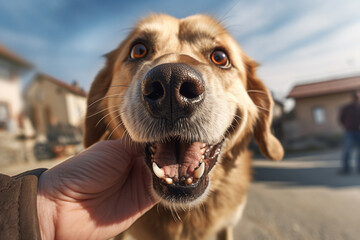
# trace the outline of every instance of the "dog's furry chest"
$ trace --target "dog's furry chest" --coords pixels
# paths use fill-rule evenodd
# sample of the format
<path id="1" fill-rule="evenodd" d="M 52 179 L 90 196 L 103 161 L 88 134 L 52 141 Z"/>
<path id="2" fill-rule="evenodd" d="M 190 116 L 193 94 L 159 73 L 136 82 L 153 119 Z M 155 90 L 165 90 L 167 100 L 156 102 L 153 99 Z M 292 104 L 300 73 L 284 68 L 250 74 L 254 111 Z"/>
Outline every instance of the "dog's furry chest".
<path id="1" fill-rule="evenodd" d="M 178 240 L 207 239 L 212 235 L 216 234 L 220 230 L 230 225 L 236 224 L 240 217 L 246 201 L 246 194 L 250 179 L 250 155 L 246 153 L 237 159 L 235 163 L 231 160 L 224 164 L 217 165 L 217 171 L 214 171 L 214 175 L 218 175 L 220 181 L 213 182 L 212 191 L 204 203 L 194 207 L 190 210 L 185 209 L 180 211 L 171 210 L 160 205 L 157 205 L 137 221 L 128 231 L 136 239 L 161 240 Z"/>

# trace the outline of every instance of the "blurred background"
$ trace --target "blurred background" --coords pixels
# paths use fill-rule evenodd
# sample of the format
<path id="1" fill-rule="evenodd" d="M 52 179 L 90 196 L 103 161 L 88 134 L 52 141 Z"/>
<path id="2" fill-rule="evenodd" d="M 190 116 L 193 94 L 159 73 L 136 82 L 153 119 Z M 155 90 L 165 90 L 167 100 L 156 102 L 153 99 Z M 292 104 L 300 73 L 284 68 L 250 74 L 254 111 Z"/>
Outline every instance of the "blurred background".
<path id="1" fill-rule="evenodd" d="M 135 1 L 31 0 L 0 1 L 0 171 L 11 175 L 29 168 L 42 166 L 49 167 L 82 150 L 82 128 L 86 107 L 86 96 L 94 77 L 104 64 L 102 55 L 117 47 L 138 19 L 151 13 L 166 13 L 180 18 L 199 13 L 209 14 L 220 20 L 248 54 L 260 64 L 258 74 L 272 92 L 275 101 L 273 130 L 285 147 L 287 155 L 283 163 L 265 162 L 259 156 L 254 163 L 256 180 L 249 199 L 268 199 L 250 201 L 243 223 L 246 227 L 241 227 L 237 234 L 245 239 L 290 239 L 288 236 L 300 236 L 291 239 L 353 239 L 360 232 L 354 222 L 360 223 L 360 218 L 353 215 L 354 211 L 360 212 L 360 176 L 352 175 L 344 177 L 337 174 L 340 165 L 343 130 L 339 123 L 338 116 L 340 109 L 351 100 L 352 93 L 360 87 L 360 0 L 304 0 L 282 1 L 250 0 L 148 1 Z M 275 208 L 272 213 L 263 207 L 270 202 Z M 278 190 L 266 192 L 269 187 Z"/>

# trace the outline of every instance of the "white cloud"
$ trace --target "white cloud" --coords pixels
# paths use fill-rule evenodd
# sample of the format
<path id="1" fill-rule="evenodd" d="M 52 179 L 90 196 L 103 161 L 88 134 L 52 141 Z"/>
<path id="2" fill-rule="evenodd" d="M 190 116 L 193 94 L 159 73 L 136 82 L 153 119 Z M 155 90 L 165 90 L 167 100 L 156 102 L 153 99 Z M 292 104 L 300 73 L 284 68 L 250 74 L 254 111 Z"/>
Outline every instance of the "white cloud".
<path id="1" fill-rule="evenodd" d="M 236 3 L 230 2 L 227 6 L 223 8 L 223 13 L 219 14 L 218 18 L 224 21 L 226 26 L 231 33 L 236 37 L 240 37 L 240 38 L 258 30 L 269 24 L 270 21 L 274 19 L 278 14 L 284 11 L 284 5 L 281 6 L 277 5 L 271 8 L 271 11 L 267 11 L 271 5 L 271 1 L 266 1 L 260 4 L 256 1 L 246 1 L 248 2 L 240 1 L 241 2 L 236 1 Z"/>

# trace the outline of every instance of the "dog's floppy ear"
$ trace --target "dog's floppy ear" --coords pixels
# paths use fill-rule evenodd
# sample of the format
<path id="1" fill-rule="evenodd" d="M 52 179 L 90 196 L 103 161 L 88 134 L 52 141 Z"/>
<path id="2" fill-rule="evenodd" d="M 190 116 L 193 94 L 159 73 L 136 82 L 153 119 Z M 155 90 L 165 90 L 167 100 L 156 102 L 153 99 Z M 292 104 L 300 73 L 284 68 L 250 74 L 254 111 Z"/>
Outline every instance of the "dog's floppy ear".
<path id="1" fill-rule="evenodd" d="M 115 50 L 105 55 L 106 59 L 106 62 L 104 67 L 97 75 L 91 86 L 87 101 L 87 109 L 85 122 L 84 135 L 84 146 L 87 147 L 100 140 L 106 131 L 106 126 L 103 121 L 100 121 L 105 113 L 106 112 L 102 110 L 106 108 L 103 100 L 110 86 L 112 78 L 113 72 L 113 68 L 117 51 Z"/>
<path id="2" fill-rule="evenodd" d="M 271 94 L 262 82 L 256 75 L 256 69 L 258 64 L 249 58 L 245 61 L 247 73 L 247 90 L 252 100 L 257 107 L 259 112 L 258 117 L 255 128 L 254 137 L 263 155 L 270 159 L 275 160 L 282 160 L 284 153 L 283 147 L 277 138 L 272 134 L 271 130 L 272 116 L 273 104 L 273 100 Z"/>

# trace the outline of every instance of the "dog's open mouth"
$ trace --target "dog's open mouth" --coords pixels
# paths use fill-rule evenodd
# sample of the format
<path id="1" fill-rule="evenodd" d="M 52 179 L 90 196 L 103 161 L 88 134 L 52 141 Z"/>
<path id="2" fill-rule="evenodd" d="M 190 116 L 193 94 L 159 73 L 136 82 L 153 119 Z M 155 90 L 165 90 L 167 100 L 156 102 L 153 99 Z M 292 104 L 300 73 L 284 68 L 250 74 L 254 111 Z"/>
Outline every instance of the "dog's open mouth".
<path id="1" fill-rule="evenodd" d="M 179 141 L 175 139 L 164 142 L 150 143 L 146 144 L 145 150 L 147 163 L 151 169 L 153 174 L 153 185 L 155 190 L 160 197 L 171 202 L 187 202 L 195 200 L 203 194 L 209 183 L 208 173 L 209 173 L 215 164 L 221 151 L 223 140 L 216 144 L 212 145 L 206 143 L 200 142 L 187 143 Z"/>

